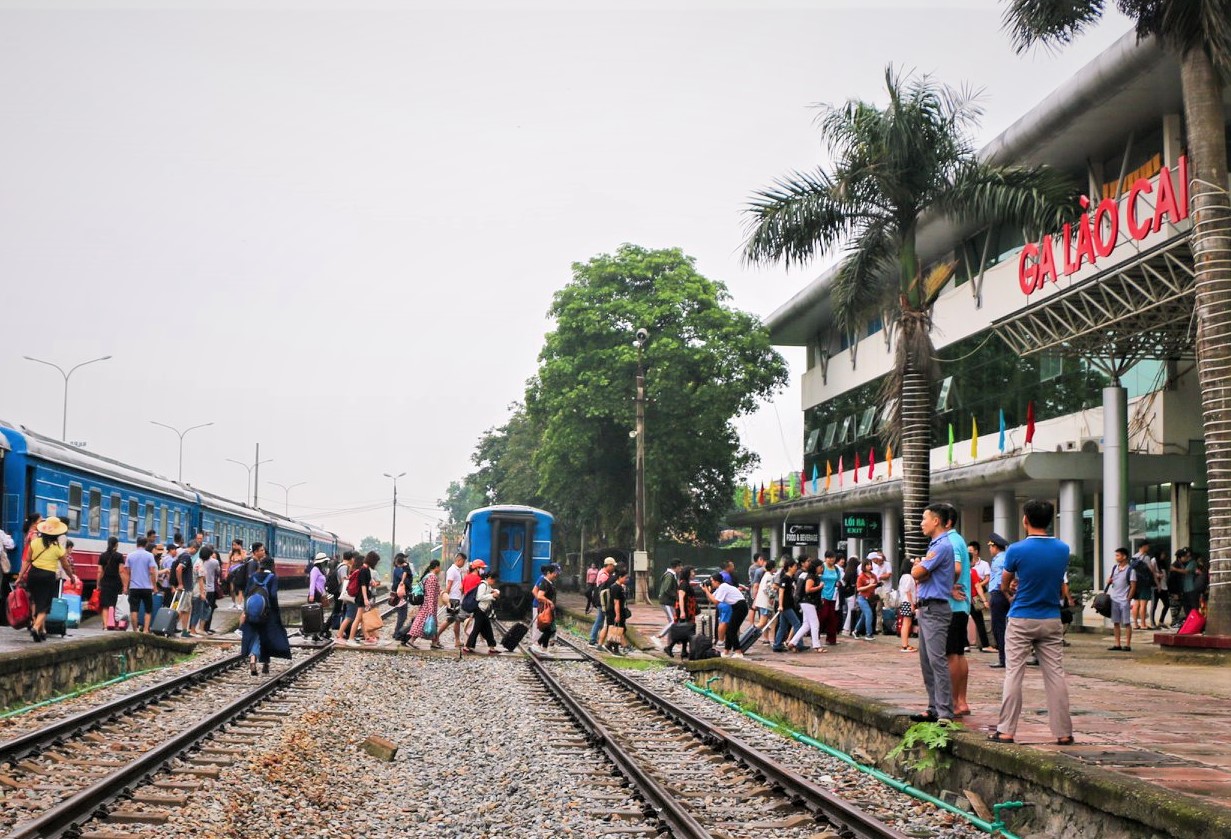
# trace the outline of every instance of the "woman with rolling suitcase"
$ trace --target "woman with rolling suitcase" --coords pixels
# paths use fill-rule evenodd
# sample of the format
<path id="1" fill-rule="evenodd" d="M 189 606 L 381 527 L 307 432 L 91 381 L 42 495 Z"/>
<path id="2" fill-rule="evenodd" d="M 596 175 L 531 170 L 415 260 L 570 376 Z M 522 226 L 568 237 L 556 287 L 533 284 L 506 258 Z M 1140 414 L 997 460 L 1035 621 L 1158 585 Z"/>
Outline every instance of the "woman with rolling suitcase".
<path id="1" fill-rule="evenodd" d="M 78 580 L 67 554 L 59 542 L 59 537 L 68 531 L 67 525 L 57 517 L 51 516 L 36 525 L 38 536 L 29 546 L 29 564 L 23 567 L 17 584 L 28 588 L 31 601 L 33 617 L 28 631 L 36 642 L 47 640 L 46 622 L 57 592 L 57 571 L 63 569 L 65 576 L 75 584 Z"/>

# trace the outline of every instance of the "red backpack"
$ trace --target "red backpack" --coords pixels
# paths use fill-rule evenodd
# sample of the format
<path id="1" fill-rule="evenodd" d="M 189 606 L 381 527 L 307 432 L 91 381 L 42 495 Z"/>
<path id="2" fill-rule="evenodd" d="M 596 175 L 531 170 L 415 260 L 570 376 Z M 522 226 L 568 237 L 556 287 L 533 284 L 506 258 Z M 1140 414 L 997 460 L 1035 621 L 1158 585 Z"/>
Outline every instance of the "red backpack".
<path id="1" fill-rule="evenodd" d="M 348 578 L 347 589 L 347 595 L 353 598 L 358 597 L 360 590 L 359 576 L 361 568 L 357 568 L 350 573 Z"/>

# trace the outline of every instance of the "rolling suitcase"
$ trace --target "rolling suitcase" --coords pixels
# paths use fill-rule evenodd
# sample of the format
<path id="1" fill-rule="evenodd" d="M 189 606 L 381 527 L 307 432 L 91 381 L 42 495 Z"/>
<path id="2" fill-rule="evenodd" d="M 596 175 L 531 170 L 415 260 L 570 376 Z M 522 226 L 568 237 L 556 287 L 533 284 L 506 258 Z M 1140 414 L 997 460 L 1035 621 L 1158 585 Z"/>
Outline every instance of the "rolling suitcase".
<path id="1" fill-rule="evenodd" d="M 168 637 L 175 635 L 177 631 L 178 613 L 174 608 L 168 607 L 162 607 L 157 610 L 151 623 L 150 633 Z"/>
<path id="2" fill-rule="evenodd" d="M 48 634 L 57 634 L 64 637 L 67 633 L 69 607 L 67 601 L 62 597 L 55 597 L 52 601 L 44 626 L 45 630 Z"/>
<path id="3" fill-rule="evenodd" d="M 755 625 L 745 630 L 740 636 L 738 644 L 738 649 L 742 652 L 746 653 L 756 642 L 761 637 L 763 630 Z"/>
<path id="4" fill-rule="evenodd" d="M 320 636 L 324 634 L 324 618 L 322 606 L 318 603 L 305 603 L 301 608 L 301 634 L 306 637 L 311 636 Z"/>
<path id="5" fill-rule="evenodd" d="M 507 651 L 511 652 L 515 651 L 518 645 L 526 635 L 528 631 L 528 627 L 524 624 L 516 623 L 509 627 L 500 643 Z"/>

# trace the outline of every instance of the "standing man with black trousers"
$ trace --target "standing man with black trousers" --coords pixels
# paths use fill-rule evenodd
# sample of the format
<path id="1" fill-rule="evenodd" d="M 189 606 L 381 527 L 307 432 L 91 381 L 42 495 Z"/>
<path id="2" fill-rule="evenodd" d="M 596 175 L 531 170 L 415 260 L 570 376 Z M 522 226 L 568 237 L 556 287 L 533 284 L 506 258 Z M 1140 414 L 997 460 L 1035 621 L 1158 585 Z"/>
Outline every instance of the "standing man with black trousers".
<path id="1" fill-rule="evenodd" d="M 1008 545 L 1007 541 L 994 531 L 989 538 L 988 545 L 991 558 L 988 588 L 990 599 L 991 629 L 998 655 L 998 662 L 988 666 L 994 669 L 1005 669 L 1005 634 L 1008 613 L 1011 603 L 1009 596 L 1003 589 L 1002 584 L 1005 556 Z"/>

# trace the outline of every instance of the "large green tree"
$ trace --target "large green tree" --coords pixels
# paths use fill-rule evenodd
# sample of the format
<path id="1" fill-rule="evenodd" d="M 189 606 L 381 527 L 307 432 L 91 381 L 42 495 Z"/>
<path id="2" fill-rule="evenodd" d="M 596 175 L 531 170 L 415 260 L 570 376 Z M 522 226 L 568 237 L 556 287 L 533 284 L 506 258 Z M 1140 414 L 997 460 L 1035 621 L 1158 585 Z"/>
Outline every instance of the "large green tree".
<path id="1" fill-rule="evenodd" d="M 556 326 L 546 337 L 536 375 L 528 383 L 523 416 L 512 419 L 502 442 L 514 451 L 519 431 L 537 437 L 532 463 L 542 504 L 567 522 L 585 522 L 612 543 L 631 544 L 633 535 L 635 380 L 639 353 L 633 343 L 638 328 L 649 330 L 643 354 L 647 393 L 646 480 L 648 545 L 658 535 L 709 541 L 729 508 L 737 477 L 756 463 L 756 456 L 742 447 L 733 421 L 753 411 L 787 381 L 784 360 L 771 348 L 766 330 L 755 317 L 731 307 L 725 285 L 700 275 L 693 260 L 677 249 L 651 250 L 627 244 L 615 251 L 572 266 L 572 280 L 556 294 L 549 312 Z M 525 464 L 520 454 L 505 472 Z"/>
<path id="2" fill-rule="evenodd" d="M 1202 395 L 1211 541 L 1209 632 L 1231 635 L 1231 374 L 1231 262 L 1231 200 L 1228 195 L 1227 140 L 1223 92 L 1231 66 L 1231 0 L 1116 0 L 1118 10 L 1135 21 L 1139 39 L 1156 38 L 1179 58 L 1191 175 L 1190 204 L 1194 228 L 1191 241 L 1196 273 L 1197 366 Z M 1067 44 L 1103 16 L 1105 0 L 1010 0 L 1004 19 L 1019 52 L 1039 43 L 1051 46 Z"/>
<path id="3" fill-rule="evenodd" d="M 927 545 L 916 524 L 929 500 L 931 435 L 930 422 L 935 376 L 934 350 L 931 333 L 933 303 L 954 269 L 952 264 L 922 265 L 917 249 L 918 227 L 925 214 L 977 225 L 1015 224 L 1034 232 L 1051 229 L 1076 213 L 1076 189 L 1065 176 L 1044 167 L 993 166 L 977 159 L 970 132 L 982 114 L 972 94 L 941 85 L 926 76 L 902 76 L 889 68 L 885 75 L 888 103 L 883 106 L 859 100 L 821 108 L 818 125 L 834 161 L 828 168 L 790 174 L 755 194 L 747 210 L 750 222 L 745 257 L 752 262 L 782 261 L 789 267 L 805 264 L 818 254 L 845 248 L 845 254 L 832 279 L 830 296 L 837 328 L 858 337 L 871 318 L 884 315 L 892 328 L 897 362 L 887 382 L 887 396 L 895 407 L 891 432 L 900 439 L 907 554 L 922 557 Z"/>

